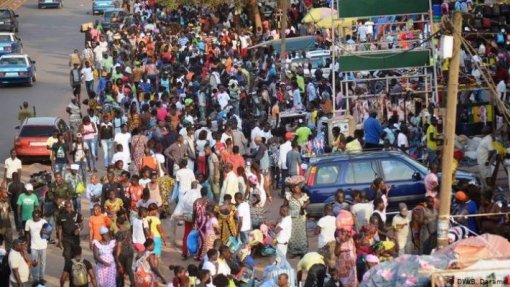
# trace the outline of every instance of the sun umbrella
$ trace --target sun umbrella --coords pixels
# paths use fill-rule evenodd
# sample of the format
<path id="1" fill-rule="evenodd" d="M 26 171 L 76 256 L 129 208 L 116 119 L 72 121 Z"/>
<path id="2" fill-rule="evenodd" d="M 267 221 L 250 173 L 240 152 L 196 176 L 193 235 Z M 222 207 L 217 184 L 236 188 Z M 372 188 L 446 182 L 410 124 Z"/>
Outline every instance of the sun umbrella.
<path id="1" fill-rule="evenodd" d="M 321 8 L 315 8 L 310 10 L 307 15 L 306 14 L 302 21 L 304 23 L 315 23 L 323 19 L 323 18 L 337 14 L 337 11 L 334 9 L 323 7 Z"/>
<path id="2" fill-rule="evenodd" d="M 322 20 L 316 22 L 314 25 L 316 28 L 323 29 L 331 29 L 332 26 L 336 28 L 337 28 L 343 25 L 343 20 L 339 19 L 337 15 L 332 15 L 324 17 Z"/>

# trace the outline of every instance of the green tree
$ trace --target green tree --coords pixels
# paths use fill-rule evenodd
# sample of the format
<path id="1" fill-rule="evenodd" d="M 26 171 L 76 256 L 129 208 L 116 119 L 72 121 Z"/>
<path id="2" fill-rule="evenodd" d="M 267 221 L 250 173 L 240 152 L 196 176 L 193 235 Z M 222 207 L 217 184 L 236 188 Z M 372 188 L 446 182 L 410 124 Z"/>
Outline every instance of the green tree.
<path id="1" fill-rule="evenodd" d="M 174 9 L 182 5 L 189 5 L 197 7 L 208 6 L 214 8 L 218 8 L 225 4 L 234 4 L 237 8 L 241 9 L 246 8 L 249 14 L 249 16 L 252 20 L 255 26 L 255 28 L 262 27 L 262 22 L 257 0 L 201 0 L 159 0 L 159 2 L 165 6 L 170 9 Z"/>

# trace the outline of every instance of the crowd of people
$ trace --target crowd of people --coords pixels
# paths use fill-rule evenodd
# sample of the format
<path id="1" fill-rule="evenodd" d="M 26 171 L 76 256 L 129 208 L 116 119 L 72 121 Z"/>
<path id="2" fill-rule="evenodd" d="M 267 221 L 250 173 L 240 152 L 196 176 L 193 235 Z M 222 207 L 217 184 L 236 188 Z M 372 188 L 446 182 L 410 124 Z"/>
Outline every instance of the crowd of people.
<path id="1" fill-rule="evenodd" d="M 0 234 L 8 254 L 4 258 L 2 284 L 16 286 L 45 285 L 46 249 L 52 244 L 63 250 L 64 264 L 59 285 L 108 287 L 119 286 L 158 286 L 159 282 L 171 286 L 250 286 L 255 280 L 262 286 L 292 286 L 301 282 L 306 286 L 358 286 L 367 270 L 402 254 L 430 254 L 436 247 L 439 181 L 436 169 L 440 160 L 438 122 L 433 109 L 424 108 L 418 115 L 383 114 L 373 109 L 367 110 L 361 125 L 350 137 L 333 128 L 333 138 L 329 143 L 322 122 L 332 115 L 332 100 L 342 105 L 342 93 L 333 96 L 331 82 L 319 72 L 309 79 L 299 67 L 280 80 L 279 55 L 269 48 L 248 49 L 252 44 L 279 37 L 278 18 L 262 19 L 262 26 L 254 33 L 247 28 L 251 23 L 245 10 L 239 11 L 226 5 L 215 8 L 183 6 L 171 11 L 153 1 L 134 0 L 121 5 L 133 14 L 119 19 L 106 31 L 98 20 L 85 31 L 85 49 L 76 49 L 69 57 L 69 75 L 73 96 L 65 111 L 69 114 L 70 134 L 54 133 L 48 140 L 53 176 L 44 199 L 38 198 L 31 183 L 21 183 L 22 167 L 14 149 L 5 163 L 4 185 L 0 197 Z M 323 215 L 311 231 L 306 209 L 311 200 L 303 189 L 307 158 L 329 152 L 360 152 L 366 149 L 399 150 L 421 159 L 423 135 L 430 172 L 423 181 L 427 192 L 423 203 L 409 207 L 403 202 L 398 205 L 399 213 L 392 217 L 386 213 L 391 189 L 382 178 L 374 178 L 369 192 L 337 190 L 333 204 L 325 204 Z M 471 183 L 456 182 L 453 215 L 468 215 L 506 211 L 505 206 L 493 201 L 493 196 Z M 452 242 L 481 232 L 500 233 L 499 224 L 509 222 L 506 216 L 458 218 L 448 237 Z M 310 28 L 300 22 L 310 1 L 290 1 L 288 36 L 307 35 Z M 167 279 L 161 271 L 164 249 L 180 247 L 182 262 L 169 266 L 175 275 Z M 479 148 L 483 167 L 494 155 L 490 130 L 485 130 L 484 144 Z M 276 256 L 278 263 L 261 277 L 255 271 L 259 258 Z M 281 125 L 279 115 L 287 111 L 309 112 L 307 119 Z M 360 23 L 355 37 L 347 36 L 345 40 L 360 43 L 375 41 L 367 37 L 365 24 Z M 87 240 L 95 265 L 83 257 L 84 229 L 88 230 Z M 318 46 L 328 46 L 329 34 L 315 31 Z M 185 230 L 181 244 L 176 236 L 179 225 Z M 279 210 L 279 218 L 268 218 L 269 210 Z M 286 258 L 300 258 L 297 266 L 291 266 Z M 317 244 L 309 242 L 312 234 L 317 235 Z M 82 208 L 84 198 L 89 209 Z M 10 214 L 16 223 L 11 226 Z"/>

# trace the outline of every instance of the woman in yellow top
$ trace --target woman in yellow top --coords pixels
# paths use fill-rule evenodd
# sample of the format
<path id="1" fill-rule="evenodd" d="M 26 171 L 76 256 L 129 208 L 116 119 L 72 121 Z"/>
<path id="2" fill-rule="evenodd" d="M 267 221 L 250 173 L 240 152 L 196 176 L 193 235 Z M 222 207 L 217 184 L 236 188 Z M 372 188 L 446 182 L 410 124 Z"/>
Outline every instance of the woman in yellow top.
<path id="1" fill-rule="evenodd" d="M 220 237 L 222 244 L 227 244 L 230 237 L 237 237 L 238 233 L 237 218 L 237 213 L 236 208 L 231 202 L 233 197 L 227 193 L 224 197 L 224 203 L 220 206 L 216 206 L 215 211 L 218 220 L 220 232 Z"/>
<path id="2" fill-rule="evenodd" d="M 108 193 L 108 199 L 105 201 L 104 206 L 104 207 L 109 214 L 113 214 L 114 216 L 122 207 L 123 209 L 123 202 L 120 198 L 116 197 L 115 191 L 111 190 Z"/>
<path id="3" fill-rule="evenodd" d="M 158 215 L 158 207 L 154 202 L 148 205 L 149 215 L 147 218 L 149 225 L 150 238 L 154 239 L 154 254 L 158 261 L 161 256 L 162 250 L 162 246 L 165 245 L 166 247 L 166 243 L 164 239 L 165 234 L 163 228 L 162 230 L 161 222 Z"/>

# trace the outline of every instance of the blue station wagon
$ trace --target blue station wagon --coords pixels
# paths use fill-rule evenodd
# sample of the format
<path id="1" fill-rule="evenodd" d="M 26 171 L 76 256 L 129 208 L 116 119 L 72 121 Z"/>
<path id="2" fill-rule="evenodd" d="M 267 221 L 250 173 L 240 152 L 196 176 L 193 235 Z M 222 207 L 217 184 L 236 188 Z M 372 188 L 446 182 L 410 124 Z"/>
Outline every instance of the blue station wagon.
<path id="1" fill-rule="evenodd" d="M 366 152 L 334 154 L 318 157 L 311 160 L 306 176 L 306 183 L 304 188 L 310 198 L 310 204 L 307 211 L 310 216 L 322 216 L 324 204 L 333 202 L 336 190 L 341 189 L 348 195 L 352 196 L 354 190 L 365 191 L 369 199 L 375 198 L 375 192 L 369 189 L 372 182 L 376 177 L 382 177 L 387 185 L 391 187 L 388 200 L 387 212 L 398 211 L 398 202 L 405 202 L 411 208 L 424 200 L 425 190 L 423 179 L 428 173 L 428 169 L 420 163 L 411 158 L 401 151 L 371 151 Z M 458 171 L 455 178 L 478 182 L 473 175 Z"/>
<path id="2" fill-rule="evenodd" d="M 26 84 L 31 87 L 36 80 L 36 71 L 35 62 L 28 55 L 24 54 L 8 54 L 0 57 L 0 85 L 7 84 Z"/>
<path id="3" fill-rule="evenodd" d="M 21 40 L 15 33 L 7 32 L 0 32 L 0 56 L 8 54 L 17 53 L 21 53 L 22 51 L 22 45 L 23 47 Z"/>

